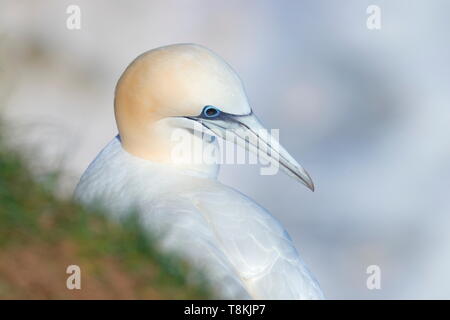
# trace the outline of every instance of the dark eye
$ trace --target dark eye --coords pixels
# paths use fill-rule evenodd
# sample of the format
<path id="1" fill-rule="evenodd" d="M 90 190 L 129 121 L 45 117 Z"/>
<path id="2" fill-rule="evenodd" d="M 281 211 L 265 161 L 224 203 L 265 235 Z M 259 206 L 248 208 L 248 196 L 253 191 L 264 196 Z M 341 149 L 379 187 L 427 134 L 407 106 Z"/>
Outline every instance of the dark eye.
<path id="1" fill-rule="evenodd" d="M 220 114 L 220 110 L 213 106 L 209 105 L 208 105 L 204 107 L 202 113 L 205 117 L 209 118 L 213 118 L 218 116 Z"/>

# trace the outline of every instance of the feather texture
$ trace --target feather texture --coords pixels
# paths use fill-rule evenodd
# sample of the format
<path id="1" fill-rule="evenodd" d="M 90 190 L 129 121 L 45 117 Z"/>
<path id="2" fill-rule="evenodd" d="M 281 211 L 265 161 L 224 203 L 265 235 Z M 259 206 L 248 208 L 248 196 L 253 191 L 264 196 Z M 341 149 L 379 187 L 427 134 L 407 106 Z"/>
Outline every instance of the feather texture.
<path id="1" fill-rule="evenodd" d="M 323 295 L 317 283 L 305 266 L 296 250 L 290 237 L 278 221 L 266 210 L 247 197 L 235 190 L 220 183 L 216 178 L 217 170 L 205 173 L 176 169 L 173 166 L 155 163 L 132 156 L 122 148 L 119 137 L 115 137 L 91 164 L 83 175 L 75 191 L 75 198 L 86 205 L 101 203 L 115 217 L 120 217 L 134 210 L 138 212 L 144 227 L 160 236 L 160 243 L 164 250 L 174 251 L 204 272 L 217 292 L 222 298 L 285 299 L 322 299 Z"/>

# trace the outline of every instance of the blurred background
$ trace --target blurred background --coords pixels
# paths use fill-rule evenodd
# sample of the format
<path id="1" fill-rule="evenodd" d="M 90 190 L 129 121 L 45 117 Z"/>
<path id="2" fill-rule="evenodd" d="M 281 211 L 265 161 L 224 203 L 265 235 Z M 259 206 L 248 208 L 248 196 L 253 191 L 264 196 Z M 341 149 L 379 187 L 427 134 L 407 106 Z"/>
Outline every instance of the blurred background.
<path id="1" fill-rule="evenodd" d="M 222 166 L 220 179 L 251 197 L 266 208 L 286 226 L 302 256 L 319 281 L 326 296 L 335 299 L 435 299 L 450 298 L 450 121 L 450 43 L 448 39 L 450 2 L 443 0 L 398 0 L 294 1 L 234 0 L 223 2 L 202 0 L 180 1 L 87 1 L 28 1 L 0 0 L 0 109 L 2 117 L 15 128 L 6 136 L 32 156 L 33 168 L 38 172 L 58 168 L 64 172 L 61 196 L 69 198 L 83 170 L 117 132 L 113 112 L 113 96 L 115 84 L 125 67 L 140 53 L 159 46 L 183 42 L 194 42 L 210 48 L 229 62 L 242 78 L 253 110 L 268 128 L 280 128 L 280 141 L 311 174 L 316 185 L 316 192 L 312 193 L 285 175 L 261 176 L 257 166 Z M 81 30 L 70 30 L 66 28 L 67 6 L 75 4 L 81 8 Z M 370 264 L 381 267 L 381 290 L 368 290 L 366 269 Z M 368 5 L 378 5 L 381 10 L 381 30 L 369 30 L 366 25 Z"/>

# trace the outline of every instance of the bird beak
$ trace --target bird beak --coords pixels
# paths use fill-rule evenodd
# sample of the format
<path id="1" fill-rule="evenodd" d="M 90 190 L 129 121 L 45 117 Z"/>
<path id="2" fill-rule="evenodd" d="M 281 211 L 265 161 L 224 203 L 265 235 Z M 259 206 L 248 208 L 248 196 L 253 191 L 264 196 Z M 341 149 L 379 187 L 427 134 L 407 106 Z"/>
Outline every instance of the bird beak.
<path id="1" fill-rule="evenodd" d="M 237 115 L 221 112 L 219 116 L 211 119 L 203 117 L 188 117 L 189 119 L 197 121 L 216 135 L 227 141 L 235 143 L 272 164 L 280 167 L 285 173 L 298 180 L 312 191 L 314 191 L 314 184 L 311 178 L 305 169 L 280 145 L 278 141 L 259 121 L 256 116 L 251 113 L 247 115 Z"/>

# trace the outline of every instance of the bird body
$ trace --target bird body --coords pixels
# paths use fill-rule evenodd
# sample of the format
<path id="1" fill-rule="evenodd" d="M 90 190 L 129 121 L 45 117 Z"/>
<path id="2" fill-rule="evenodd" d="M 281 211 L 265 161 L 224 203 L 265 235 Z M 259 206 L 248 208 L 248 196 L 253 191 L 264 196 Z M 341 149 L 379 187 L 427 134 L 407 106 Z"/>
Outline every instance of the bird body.
<path id="1" fill-rule="evenodd" d="M 241 193 L 219 182 L 217 176 L 219 167 L 217 163 L 176 163 L 170 155 L 170 136 L 176 128 L 191 134 L 190 124 L 199 122 L 210 130 L 208 134 L 224 137 L 220 129 L 227 125 L 237 136 L 241 134 L 239 130 L 259 125 L 249 108 L 239 79 L 229 67 L 207 49 L 194 45 L 175 45 L 156 50 L 156 57 L 144 57 L 144 61 L 135 60 L 125 72 L 116 89 L 116 116 L 120 133 L 99 154 L 82 176 L 75 192 L 76 199 L 86 205 L 101 203 L 113 216 L 120 217 L 136 210 L 143 227 L 157 235 L 162 249 L 177 253 L 203 272 L 219 296 L 223 298 L 286 299 L 321 299 L 323 295 L 317 283 L 302 261 L 285 229 L 269 212 Z M 308 186 L 312 186 L 309 176 L 279 145 L 276 150 L 279 157 L 277 161 L 291 174 Z M 200 143 L 217 149 L 217 143 L 212 139 Z M 208 89 L 203 95 L 202 80 Z M 255 135 L 259 142 L 264 140 L 263 136 Z M 195 88 L 191 90 L 187 87 L 192 81 Z M 220 109 L 210 108 L 213 104 L 220 105 Z M 136 67 L 145 69 L 134 74 Z M 151 93 L 155 86 L 161 89 Z M 225 92 L 222 101 L 219 92 Z M 176 68 L 172 70 L 171 64 L 176 63 Z M 164 53 L 169 55 L 169 59 L 164 59 Z M 214 68 L 211 75 L 209 68 Z M 180 87 L 181 93 L 175 91 Z"/>

